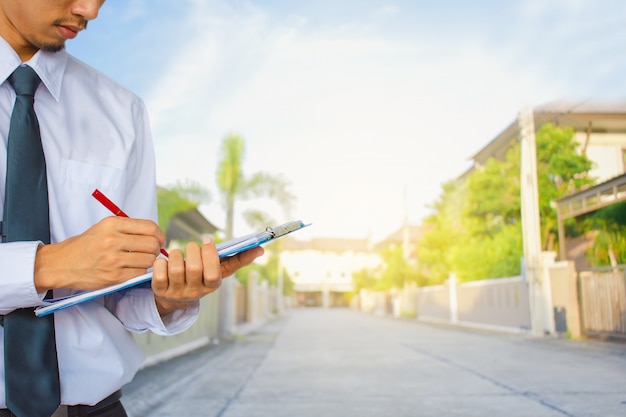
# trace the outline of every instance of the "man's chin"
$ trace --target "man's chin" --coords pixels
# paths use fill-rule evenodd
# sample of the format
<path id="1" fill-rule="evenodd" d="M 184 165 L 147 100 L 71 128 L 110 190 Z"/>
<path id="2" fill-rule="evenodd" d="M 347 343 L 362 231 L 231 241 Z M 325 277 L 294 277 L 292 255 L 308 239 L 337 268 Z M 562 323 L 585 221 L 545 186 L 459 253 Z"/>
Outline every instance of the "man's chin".
<path id="1" fill-rule="evenodd" d="M 42 45 L 41 44 L 40 49 L 46 52 L 56 53 L 64 49 L 65 47 L 65 43 L 61 43 L 63 44 L 50 44 Z"/>
<path id="2" fill-rule="evenodd" d="M 31 39 L 31 44 L 36 48 L 43 51 L 50 52 L 57 52 L 65 48 L 65 40 L 61 39 L 54 39 L 56 40 L 49 39 L 45 40 L 41 39 Z"/>

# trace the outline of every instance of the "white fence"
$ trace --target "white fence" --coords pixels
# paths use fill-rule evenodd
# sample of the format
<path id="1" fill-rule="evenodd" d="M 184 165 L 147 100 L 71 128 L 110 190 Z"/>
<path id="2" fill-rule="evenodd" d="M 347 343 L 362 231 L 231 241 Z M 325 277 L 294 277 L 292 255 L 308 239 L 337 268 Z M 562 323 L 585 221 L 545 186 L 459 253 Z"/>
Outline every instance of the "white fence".
<path id="1" fill-rule="evenodd" d="M 390 313 L 397 317 L 408 317 L 415 316 L 421 320 L 446 322 L 471 326 L 517 332 L 526 332 L 530 327 L 530 319 L 527 282 L 519 277 L 491 279 L 458 284 L 453 277 L 444 285 L 426 287 L 406 286 L 401 290 L 393 291 L 388 294 L 362 290 L 352 306 L 365 312 L 376 313 Z"/>

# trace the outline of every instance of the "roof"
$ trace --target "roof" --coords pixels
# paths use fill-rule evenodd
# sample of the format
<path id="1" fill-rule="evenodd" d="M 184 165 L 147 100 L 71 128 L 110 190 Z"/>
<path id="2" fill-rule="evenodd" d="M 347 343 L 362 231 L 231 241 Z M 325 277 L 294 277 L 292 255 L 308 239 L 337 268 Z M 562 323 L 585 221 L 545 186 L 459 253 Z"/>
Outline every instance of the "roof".
<path id="1" fill-rule="evenodd" d="M 577 101 L 559 100 L 533 108 L 534 121 L 536 130 L 548 122 L 558 126 L 570 126 L 576 131 L 581 131 L 593 133 L 626 133 L 626 100 L 604 101 L 591 100 Z M 487 145 L 471 157 L 476 164 L 483 165 L 490 157 L 503 158 L 511 142 L 518 139 L 519 130 L 516 118 Z"/>
<path id="2" fill-rule="evenodd" d="M 197 241 L 202 239 L 203 235 L 204 235 L 213 233 L 219 229 L 210 222 L 196 209 L 191 209 L 177 214 L 171 218 L 166 233 L 166 238 L 168 245 L 170 241 L 175 240 L 189 241 L 193 240 Z"/>
<path id="3" fill-rule="evenodd" d="M 366 238 L 361 239 L 357 238 L 327 238 L 319 237 L 304 241 L 297 240 L 290 237 L 285 237 L 284 242 L 283 251 L 298 251 L 311 250 L 331 252 L 347 252 L 351 251 L 356 252 L 372 252 L 372 246 L 370 240 Z"/>

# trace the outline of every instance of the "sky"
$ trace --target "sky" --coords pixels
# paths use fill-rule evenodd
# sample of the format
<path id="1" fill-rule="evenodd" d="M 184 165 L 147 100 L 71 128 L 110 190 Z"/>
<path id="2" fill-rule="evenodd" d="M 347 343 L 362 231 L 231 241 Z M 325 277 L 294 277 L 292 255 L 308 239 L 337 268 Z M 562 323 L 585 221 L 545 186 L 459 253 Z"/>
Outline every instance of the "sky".
<path id="1" fill-rule="evenodd" d="M 230 133 L 238 133 L 245 141 L 244 175 L 263 171 L 286 179 L 298 201 L 289 214 L 267 200 L 239 202 L 237 213 L 251 207 L 266 210 L 278 223 L 298 218 L 313 224 L 295 238 L 331 237 L 383 239 L 401 227 L 405 218 L 416 225 L 432 212 L 431 206 L 441 194 L 441 185 L 457 177 L 471 166 L 471 157 L 512 122 L 522 108 L 562 99 L 626 99 L 626 3 L 621 0 L 491 0 L 312 0 L 108 0 L 88 29 L 66 45 L 69 52 L 122 84 L 144 99 L 151 119 L 159 185 L 168 186 L 191 179 L 210 190 L 212 199 L 200 209 L 217 226 L 224 227 L 224 214 L 215 180 L 221 142 Z M 235 226 L 236 234 L 250 231 L 238 215 Z"/>

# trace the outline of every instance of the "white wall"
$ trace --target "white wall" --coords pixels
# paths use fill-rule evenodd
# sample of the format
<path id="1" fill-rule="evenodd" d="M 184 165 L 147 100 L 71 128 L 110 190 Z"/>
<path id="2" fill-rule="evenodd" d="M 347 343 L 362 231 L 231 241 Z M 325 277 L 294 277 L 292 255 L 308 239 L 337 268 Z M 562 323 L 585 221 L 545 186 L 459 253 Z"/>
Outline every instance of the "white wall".
<path id="1" fill-rule="evenodd" d="M 380 265 L 381 261 L 379 254 L 347 251 L 338 253 L 325 251 L 305 250 L 303 251 L 285 251 L 281 253 L 281 262 L 293 281 L 296 290 L 305 288 L 311 291 L 320 291 L 325 283 L 337 291 L 352 291 L 352 274 L 365 268 L 374 268 Z"/>
<path id="2" fill-rule="evenodd" d="M 587 156 L 594 162 L 594 167 L 590 173 L 591 176 L 597 178 L 598 183 L 622 174 L 625 172 L 623 149 L 626 149 L 626 135 L 622 134 L 613 134 L 593 133 L 590 137 L 586 152 Z M 575 136 L 575 140 L 582 146 L 586 139 L 586 133 L 579 132 Z"/>

